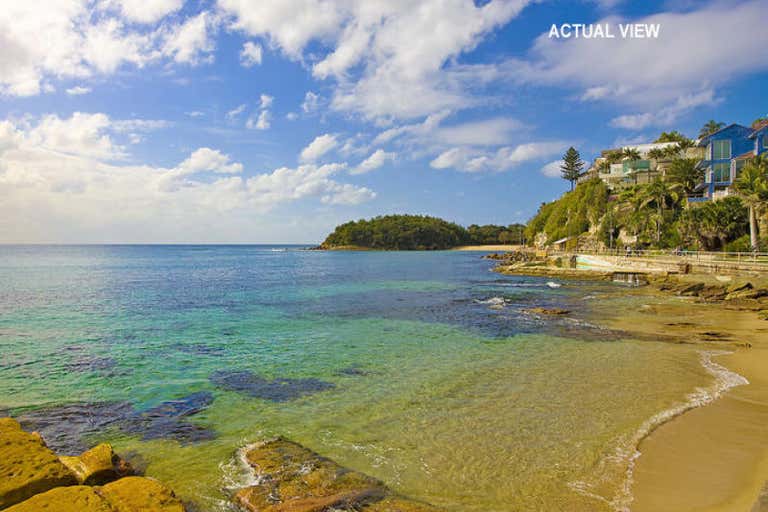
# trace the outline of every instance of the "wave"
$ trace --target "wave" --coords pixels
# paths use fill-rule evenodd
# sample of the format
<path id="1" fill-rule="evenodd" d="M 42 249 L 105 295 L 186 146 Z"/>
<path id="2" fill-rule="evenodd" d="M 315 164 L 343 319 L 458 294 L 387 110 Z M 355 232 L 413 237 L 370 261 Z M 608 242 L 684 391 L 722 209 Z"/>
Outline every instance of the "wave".
<path id="1" fill-rule="evenodd" d="M 684 402 L 656 414 L 644 422 L 628 439 L 620 440 L 614 452 L 602 460 L 596 473 L 598 482 L 575 481 L 568 484 L 571 489 L 585 496 L 605 503 L 616 512 L 629 512 L 631 504 L 634 498 L 631 491 L 634 480 L 634 472 L 637 461 L 641 455 L 639 448 L 641 442 L 660 426 L 693 409 L 705 406 L 716 400 L 727 391 L 735 387 L 750 384 L 746 378 L 713 361 L 713 357 L 730 354 L 733 352 L 713 350 L 699 352 L 702 366 L 715 379 L 710 387 L 699 387 L 687 395 Z M 623 481 L 612 497 L 606 498 L 593 489 L 597 483 L 606 483 L 607 466 L 626 465 Z"/>

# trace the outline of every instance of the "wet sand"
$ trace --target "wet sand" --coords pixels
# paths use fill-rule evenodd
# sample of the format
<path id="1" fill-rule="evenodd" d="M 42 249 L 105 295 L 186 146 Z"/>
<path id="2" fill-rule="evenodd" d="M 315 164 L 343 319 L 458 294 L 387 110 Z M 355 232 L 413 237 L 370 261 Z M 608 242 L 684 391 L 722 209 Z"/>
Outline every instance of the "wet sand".
<path id="1" fill-rule="evenodd" d="M 738 511 L 762 512 L 768 510 L 767 500 L 760 497 L 768 480 L 768 321 L 761 320 L 755 312 L 738 310 L 720 303 L 709 304 L 695 303 L 690 300 L 664 296 L 645 289 L 626 292 L 644 300 L 644 304 L 633 311 L 612 307 L 609 299 L 594 307 L 595 320 L 608 327 L 647 334 L 670 335 L 681 342 L 701 343 L 706 350 L 724 350 L 732 353 L 714 357 L 713 361 L 745 377 L 750 384 L 734 387 L 710 404 L 689 411 L 660 426 L 641 442 L 639 449 L 641 454 L 634 468 L 632 490 L 634 498 L 630 508 L 633 512 Z"/>

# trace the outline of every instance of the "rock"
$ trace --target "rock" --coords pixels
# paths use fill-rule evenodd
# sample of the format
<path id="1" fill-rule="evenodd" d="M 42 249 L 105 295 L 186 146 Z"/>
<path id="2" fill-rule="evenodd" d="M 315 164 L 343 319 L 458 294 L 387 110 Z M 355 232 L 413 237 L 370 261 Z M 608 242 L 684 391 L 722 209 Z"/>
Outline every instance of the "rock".
<path id="1" fill-rule="evenodd" d="M 553 308 L 535 307 L 522 310 L 525 313 L 543 315 L 565 315 L 570 313 L 570 310 L 559 308 Z"/>
<path id="2" fill-rule="evenodd" d="M 4 512 L 38 512 L 46 510 L 53 512 L 114 512 L 107 500 L 97 493 L 96 488 L 87 486 L 70 486 L 56 488 L 34 496 L 21 503 L 9 508 Z"/>
<path id="3" fill-rule="evenodd" d="M 258 477 L 258 484 L 240 490 L 234 497 L 236 503 L 250 512 L 323 512 L 333 510 L 352 510 L 378 512 L 440 512 L 436 508 L 396 496 L 381 482 L 369 476 L 342 467 L 330 460 L 296 443 L 280 438 L 249 448 L 243 458 L 254 470 Z"/>
<path id="4" fill-rule="evenodd" d="M 744 291 L 753 289 L 753 285 L 749 282 L 744 283 L 731 285 L 727 289 L 727 293 L 732 294 Z"/>
<path id="5" fill-rule="evenodd" d="M 250 449 L 246 454 L 245 459 L 261 478 L 260 484 L 246 488 L 237 493 L 235 497 L 236 502 L 247 510 L 255 512 L 301 512 L 322 511 L 331 508 L 358 508 L 366 503 L 383 498 L 386 492 L 384 485 L 377 480 L 357 472 L 351 471 L 316 453 L 293 442 L 282 439 L 277 439 Z"/>
<path id="6" fill-rule="evenodd" d="M 77 483 L 74 475 L 45 444 L 38 434 L 23 431 L 19 423 L 11 418 L 0 418 L 0 510 L 21 502 L 34 495 L 61 486 L 73 485 Z"/>
<path id="7" fill-rule="evenodd" d="M 678 295 L 689 296 L 698 296 L 701 291 L 705 288 L 705 283 L 698 282 L 690 285 L 684 286 L 677 291 Z"/>
<path id="8" fill-rule="evenodd" d="M 705 286 L 698 292 L 698 296 L 704 299 L 704 300 L 715 301 L 723 300 L 727 295 L 727 292 L 725 288 L 721 286 L 715 285 L 708 285 L 710 286 Z"/>
<path id="9" fill-rule="evenodd" d="M 102 443 L 78 456 L 61 456 L 60 460 L 70 469 L 77 479 L 78 483 L 85 485 L 101 485 L 125 476 L 133 474 L 133 469 L 129 464 L 114 453 L 110 444 Z"/>
<path id="10" fill-rule="evenodd" d="M 768 289 L 764 289 L 747 289 L 729 294 L 726 296 L 726 300 L 754 300 L 762 298 L 768 296 Z"/>
<path id="11" fill-rule="evenodd" d="M 129 476 L 110 483 L 98 489 L 99 494 L 107 500 L 113 512 L 185 512 L 185 507 L 172 491 L 156 480 L 145 477 Z"/>

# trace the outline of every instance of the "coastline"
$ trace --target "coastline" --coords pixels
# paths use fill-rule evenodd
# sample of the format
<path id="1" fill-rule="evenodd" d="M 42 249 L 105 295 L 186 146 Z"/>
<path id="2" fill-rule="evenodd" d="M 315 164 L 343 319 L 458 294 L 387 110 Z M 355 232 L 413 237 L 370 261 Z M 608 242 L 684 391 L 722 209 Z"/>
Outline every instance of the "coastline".
<path id="1" fill-rule="evenodd" d="M 737 510 L 765 512 L 768 508 L 764 495 L 768 482 L 768 448 L 764 441 L 768 436 L 768 323 L 764 317 L 765 297 L 758 300 L 738 296 L 739 290 L 726 302 L 727 289 L 712 276 L 690 275 L 670 278 L 666 276 L 650 276 L 651 285 L 637 288 L 617 287 L 615 294 L 608 293 L 598 301 L 592 301 L 588 309 L 588 320 L 603 327 L 637 335 L 641 339 L 657 339 L 680 343 L 693 343 L 701 346 L 702 365 L 715 379 L 711 388 L 693 390 L 687 401 L 673 410 L 662 411 L 639 428 L 633 454 L 629 455 L 624 494 L 608 501 L 615 510 L 639 512 L 694 511 L 723 512 Z M 588 280 L 610 280 L 613 273 L 519 263 L 496 268 L 502 274 Z M 633 310 L 620 305 L 628 299 L 642 302 L 642 306 Z M 756 281 L 753 276 L 736 281 Z M 764 279 L 757 279 L 758 285 L 764 286 Z"/>

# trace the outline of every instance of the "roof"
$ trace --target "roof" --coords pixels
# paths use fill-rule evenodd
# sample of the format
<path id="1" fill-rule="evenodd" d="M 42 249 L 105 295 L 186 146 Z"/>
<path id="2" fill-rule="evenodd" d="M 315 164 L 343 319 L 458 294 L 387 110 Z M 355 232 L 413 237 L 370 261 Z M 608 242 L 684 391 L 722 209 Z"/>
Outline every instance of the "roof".
<path id="1" fill-rule="evenodd" d="M 730 129 L 734 127 L 739 127 L 747 131 L 751 131 L 751 128 L 741 125 L 737 123 L 733 123 L 720 129 L 702 138 L 697 141 L 697 146 L 705 146 L 707 141 L 712 137 L 720 133 Z"/>
<path id="2" fill-rule="evenodd" d="M 750 159 L 754 157 L 754 153 L 751 149 L 750 151 L 746 152 L 735 157 L 734 158 L 734 159 L 739 160 Z"/>
<path id="3" fill-rule="evenodd" d="M 552 242 L 552 244 L 560 244 L 565 242 L 573 238 L 572 236 L 568 236 Z"/>
<path id="4" fill-rule="evenodd" d="M 749 136 L 749 138 L 754 138 L 757 134 L 758 132 L 762 131 L 767 128 L 768 128 L 768 119 L 764 119 L 758 123 L 754 124 L 752 133 Z"/>

